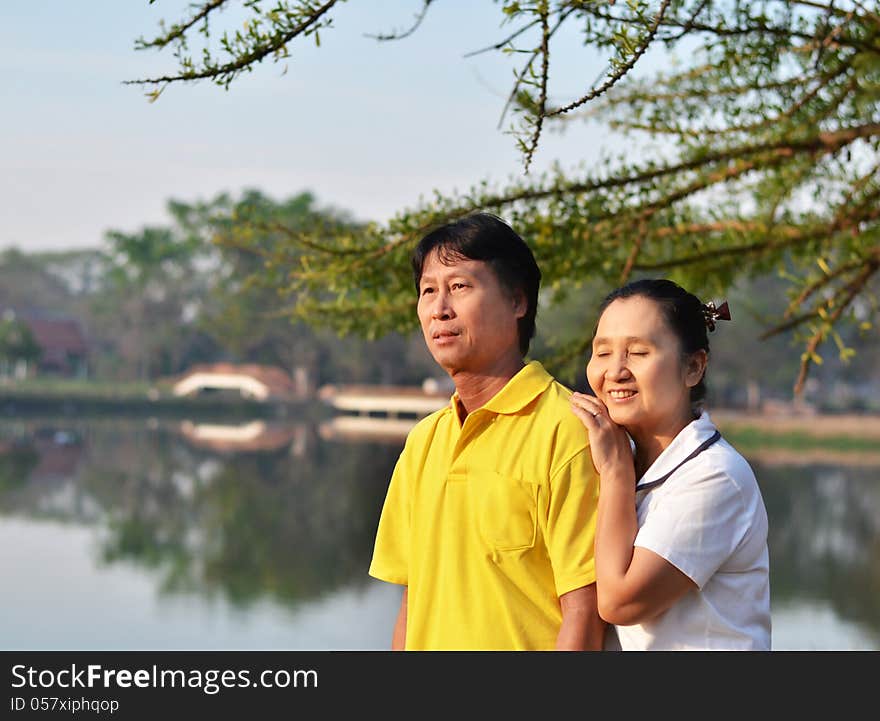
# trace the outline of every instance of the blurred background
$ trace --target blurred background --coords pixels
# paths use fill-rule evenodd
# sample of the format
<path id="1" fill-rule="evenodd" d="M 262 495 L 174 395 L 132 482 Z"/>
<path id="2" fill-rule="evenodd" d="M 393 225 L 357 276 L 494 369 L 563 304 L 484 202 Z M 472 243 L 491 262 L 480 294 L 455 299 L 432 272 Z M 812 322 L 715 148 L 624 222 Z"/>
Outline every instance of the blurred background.
<path id="1" fill-rule="evenodd" d="M 302 321 L 278 292 L 284 282 L 253 249 L 278 247 L 291 232 L 382 224 L 433 191 L 450 194 L 482 177 L 518 178 L 523 164 L 497 122 L 510 85 L 510 66 L 491 53 L 464 59 L 498 29 L 496 4 L 467 4 L 468 22 L 461 22 L 461 6 L 439 4 L 416 35 L 386 44 L 368 36 L 409 25 L 422 3 L 351 3 L 320 46 L 304 44 L 289 69 L 267 64 L 230 90 L 204 85 L 169 88 L 152 104 L 141 87 L 121 82 L 153 73 L 163 58 L 133 51 L 134 39 L 188 8 L 186 3 L 10 1 L 0 11 L 4 84 L 0 91 L 0 530 L 0 573 L 4 579 L 0 634 L 4 649 L 388 649 L 401 590 L 366 576 L 387 483 L 407 431 L 417 419 L 446 402 L 452 390 L 412 326 L 366 336 Z M 789 304 L 790 281 L 770 265 L 731 282 L 724 291 L 734 319 L 712 335 L 708 409 L 725 435 L 744 453 L 756 472 L 769 512 L 774 649 L 880 649 L 880 335 L 855 325 L 839 328 L 839 347 L 811 369 L 800 394 L 793 393 L 804 347 L 784 333 L 762 341 L 761 333 Z M 564 341 L 589 336 L 596 306 L 609 288 L 606 279 L 586 277 L 562 297 L 548 286 L 541 298 L 531 358 L 550 359 Z M 558 157 L 589 161 L 627 143 L 588 121 L 543 139 L 532 172 L 551 172 Z M 554 367 L 561 382 L 584 391 L 584 352 Z M 556 78 L 560 94 L 581 88 L 576 63 L 560 62 Z M 574 58 L 579 45 L 573 41 L 557 50 L 561 60 Z"/>

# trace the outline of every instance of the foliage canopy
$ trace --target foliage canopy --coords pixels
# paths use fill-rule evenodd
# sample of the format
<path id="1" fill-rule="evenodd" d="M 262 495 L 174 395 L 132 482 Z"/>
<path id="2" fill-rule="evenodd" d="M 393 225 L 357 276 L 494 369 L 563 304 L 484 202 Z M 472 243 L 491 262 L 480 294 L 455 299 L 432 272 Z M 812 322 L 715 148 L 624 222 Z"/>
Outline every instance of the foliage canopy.
<path id="1" fill-rule="evenodd" d="M 639 276 L 665 275 L 703 296 L 724 294 L 738 279 L 775 271 L 790 279 L 790 298 L 784 313 L 770 323 L 765 336 L 791 331 L 804 348 L 795 390 L 799 392 L 825 341 L 836 340 L 842 357 L 851 354 L 837 330 L 841 322 L 853 322 L 868 332 L 877 314 L 876 280 L 880 262 L 880 155 L 880 16 L 875 3 L 858 0 L 557 0 L 498 0 L 501 32 L 485 51 L 505 53 L 518 66 L 508 105 L 526 173 L 520 180 L 499 187 L 483 180 L 461 194 L 439 195 L 418 207 L 402 210 L 386 224 L 292 230 L 264 258 L 279 288 L 296 295 L 295 314 L 313 324 L 374 335 L 414 327 L 413 292 L 407 261 L 411 246 L 431 227 L 481 208 L 502 215 L 530 243 L 539 259 L 551 306 L 587 279 L 612 287 Z M 212 0 L 195 3 L 188 14 L 135 47 L 172 50 L 179 64 L 175 73 L 131 81 L 149 86 L 154 100 L 168 84 L 209 80 L 225 87 L 266 59 L 286 60 L 295 42 L 319 38 L 343 9 L 343 0 Z M 612 159 L 588 171 L 528 174 L 529 165 L 548 125 L 570 123 L 586 114 L 606 121 L 612 128 L 659 142 L 658 150 Z M 579 33 L 585 49 L 599 50 L 608 58 L 606 72 L 596 81 L 585 77 L 582 95 L 555 102 L 548 91 L 556 42 L 563 31 Z M 674 70 L 637 75 L 652 52 L 683 49 L 688 61 Z M 218 31 L 222 10 L 234 7 L 248 16 L 243 29 Z M 583 336 L 560 350 L 554 362 L 586 353 L 589 338 Z M 413 28 L 379 38 L 386 41 L 415 31 L 434 0 L 424 0 Z M 189 50 L 201 35 L 201 55 Z"/>

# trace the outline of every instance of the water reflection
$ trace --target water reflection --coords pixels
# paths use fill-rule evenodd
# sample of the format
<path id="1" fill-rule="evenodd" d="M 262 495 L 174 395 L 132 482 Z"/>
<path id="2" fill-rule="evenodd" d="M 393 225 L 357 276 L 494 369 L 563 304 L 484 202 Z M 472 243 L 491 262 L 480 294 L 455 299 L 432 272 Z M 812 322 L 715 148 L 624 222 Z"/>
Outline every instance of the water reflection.
<path id="1" fill-rule="evenodd" d="M 0 569 L 19 590 L 5 596 L 1 638 L 22 648 L 65 647 L 270 648 L 385 648 L 399 592 L 366 576 L 380 506 L 409 421 L 338 418 L 316 425 L 259 421 L 201 424 L 186 421 L 86 420 L 0 422 L 0 533 L 6 546 L 17 550 Z M 751 458 L 770 513 L 771 587 L 774 618 L 774 648 L 880 648 L 880 533 L 880 467 L 874 465 L 794 464 L 762 455 Z M 69 627 L 41 635 L 40 626 L 21 622 L 25 616 L 47 612 L 66 583 Z M 118 631 L 104 640 L 82 629 L 109 625 Z M 313 625 L 334 610 L 347 609 L 336 624 Z M 70 595 L 71 583 L 83 588 Z"/>
<path id="2" fill-rule="evenodd" d="M 764 494 L 770 520 L 771 588 L 774 604 L 782 607 L 795 602 L 829 606 L 841 620 L 858 623 L 874 633 L 874 648 L 880 648 L 880 605 L 877 601 L 880 596 L 880 468 L 861 466 L 769 466 L 752 461 Z"/>
<path id="3" fill-rule="evenodd" d="M 199 427 L 187 422 L 154 424 L 115 421 L 111 423 L 84 423 L 61 430 L 47 426 L 16 427 L 15 444 L 2 453 L 4 474 L 0 498 L 2 515 L 55 520 L 99 527 L 101 564 L 133 563 L 159 572 L 161 592 L 196 592 L 210 597 L 219 593 L 237 605 L 247 605 L 267 595 L 288 604 L 312 598 L 343 585 L 365 581 L 374 532 L 385 489 L 399 449 L 383 445 L 344 443 L 319 439 L 314 429 L 304 425 L 247 427 Z"/>

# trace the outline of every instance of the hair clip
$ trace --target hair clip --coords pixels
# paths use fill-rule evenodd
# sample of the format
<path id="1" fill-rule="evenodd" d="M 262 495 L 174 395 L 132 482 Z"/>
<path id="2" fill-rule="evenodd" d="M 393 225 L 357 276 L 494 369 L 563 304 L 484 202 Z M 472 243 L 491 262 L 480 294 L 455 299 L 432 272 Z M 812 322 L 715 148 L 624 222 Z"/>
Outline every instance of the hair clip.
<path id="1" fill-rule="evenodd" d="M 711 332 L 715 330 L 715 321 L 720 320 L 731 320 L 731 317 L 727 301 L 724 301 L 717 309 L 714 302 L 710 301 L 702 306 L 704 318 L 707 328 Z"/>

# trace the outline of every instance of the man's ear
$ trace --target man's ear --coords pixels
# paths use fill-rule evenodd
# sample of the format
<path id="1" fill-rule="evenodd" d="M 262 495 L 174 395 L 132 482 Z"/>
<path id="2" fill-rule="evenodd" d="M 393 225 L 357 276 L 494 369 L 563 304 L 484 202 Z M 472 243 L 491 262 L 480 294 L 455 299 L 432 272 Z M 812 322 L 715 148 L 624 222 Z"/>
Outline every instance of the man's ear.
<path id="1" fill-rule="evenodd" d="M 513 293 L 514 310 L 518 319 L 523 318 L 526 314 L 528 307 L 528 302 L 525 293 L 519 289 Z"/>
<path id="2" fill-rule="evenodd" d="M 708 361 L 708 354 L 705 350 L 701 349 L 689 355 L 686 364 L 686 373 L 685 382 L 688 387 L 694 387 L 699 384 L 705 373 Z"/>

